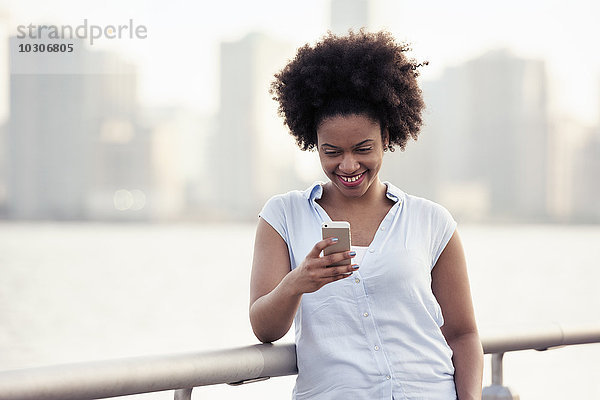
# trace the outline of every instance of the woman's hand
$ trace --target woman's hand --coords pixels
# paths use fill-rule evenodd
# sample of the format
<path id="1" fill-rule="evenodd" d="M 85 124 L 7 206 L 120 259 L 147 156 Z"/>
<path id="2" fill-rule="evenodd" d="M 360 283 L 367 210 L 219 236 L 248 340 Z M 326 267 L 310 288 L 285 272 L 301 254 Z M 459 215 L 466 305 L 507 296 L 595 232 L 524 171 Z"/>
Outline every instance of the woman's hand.
<path id="1" fill-rule="evenodd" d="M 291 326 L 303 294 L 315 291 L 327 284 L 351 275 L 357 268 L 350 265 L 331 267 L 327 266 L 352 257 L 351 252 L 342 252 L 320 257 L 321 251 L 334 243 L 333 239 L 327 239 L 317 243 L 298 267 L 291 271 L 288 248 L 281 236 L 263 219 L 259 218 L 256 236 L 250 290 L 250 319 L 253 330 L 259 340 L 263 342 L 273 342 L 284 336 Z"/>
<path id="2" fill-rule="evenodd" d="M 297 294 L 310 293 L 316 291 L 325 285 L 350 276 L 352 272 L 358 269 L 358 265 L 330 266 L 341 261 L 354 257 L 355 253 L 351 251 L 339 252 L 324 256 L 319 256 L 323 250 L 337 242 L 337 238 L 328 238 L 316 243 L 300 265 L 288 274 L 289 284 L 295 289 Z"/>

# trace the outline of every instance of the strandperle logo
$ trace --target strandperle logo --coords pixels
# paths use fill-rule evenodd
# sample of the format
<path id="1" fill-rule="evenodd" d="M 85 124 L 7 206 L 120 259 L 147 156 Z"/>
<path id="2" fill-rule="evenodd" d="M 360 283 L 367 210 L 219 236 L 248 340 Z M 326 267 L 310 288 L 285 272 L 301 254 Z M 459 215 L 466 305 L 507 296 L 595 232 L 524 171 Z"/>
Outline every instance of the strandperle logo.
<path id="1" fill-rule="evenodd" d="M 75 26 L 69 25 L 35 25 L 31 23 L 28 25 L 17 25 L 17 39 L 50 39 L 54 40 L 63 39 L 71 39 L 75 38 L 88 40 L 90 45 L 99 39 L 147 39 L 147 27 L 144 25 L 135 25 L 133 19 L 129 19 L 128 24 L 116 25 L 106 25 L 102 26 L 98 25 L 88 24 L 88 20 L 84 19 L 83 24 Z"/>

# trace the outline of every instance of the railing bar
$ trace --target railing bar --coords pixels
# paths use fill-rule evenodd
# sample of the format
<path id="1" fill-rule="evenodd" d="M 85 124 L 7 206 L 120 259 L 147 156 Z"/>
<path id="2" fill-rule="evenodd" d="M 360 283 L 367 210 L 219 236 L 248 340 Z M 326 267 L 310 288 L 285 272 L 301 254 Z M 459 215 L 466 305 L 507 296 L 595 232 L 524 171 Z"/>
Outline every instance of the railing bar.
<path id="1" fill-rule="evenodd" d="M 177 390 L 176 397 L 189 393 L 178 389 L 253 380 L 259 378 L 293 375 L 297 374 L 295 347 L 294 343 L 284 344 L 266 344 L 202 353 L 192 353 L 113 360 L 0 372 L 0 400 L 82 400 L 104 398 L 168 390 Z M 600 343 L 600 325 L 583 328 L 564 327 L 558 324 L 547 324 L 533 329 L 517 328 L 494 331 L 493 335 L 481 334 L 485 354 L 580 344 Z M 499 367 L 497 380 L 501 379 L 501 357 L 496 356 Z"/>

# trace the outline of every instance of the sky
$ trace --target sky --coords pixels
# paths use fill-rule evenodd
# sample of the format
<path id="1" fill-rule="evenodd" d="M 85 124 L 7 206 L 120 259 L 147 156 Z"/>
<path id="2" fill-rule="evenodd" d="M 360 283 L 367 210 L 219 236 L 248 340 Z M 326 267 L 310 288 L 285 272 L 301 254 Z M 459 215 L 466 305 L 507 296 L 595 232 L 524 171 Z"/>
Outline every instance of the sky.
<path id="1" fill-rule="evenodd" d="M 143 104 L 153 106 L 182 106 L 208 114 L 217 112 L 219 97 L 219 46 L 221 42 L 238 40 L 251 31 L 261 31 L 291 43 L 293 47 L 317 41 L 329 27 L 329 0 L 282 1 L 268 0 L 222 0 L 213 2 L 174 0 L 165 1 L 111 0 L 100 2 L 69 0 L 0 0 L 0 14 L 8 15 L 8 31 L 14 34 L 18 25 L 59 24 L 81 25 L 86 18 L 91 25 L 125 24 L 131 19 L 136 23 L 147 27 L 148 37 L 143 39 L 99 40 L 93 48 L 117 51 L 137 65 L 140 79 L 140 99 Z M 415 1 L 373 0 L 373 29 L 388 28 L 398 39 L 411 42 L 415 57 L 431 62 L 422 72 L 422 80 L 436 79 L 447 67 L 457 65 L 480 55 L 493 48 L 505 47 L 522 57 L 546 60 L 552 98 L 551 111 L 590 124 L 598 123 L 600 107 L 600 54 L 597 50 L 600 33 L 600 2 L 587 0 L 558 1 L 554 0 L 505 0 L 501 2 L 486 2 L 470 0 L 444 1 Z"/>

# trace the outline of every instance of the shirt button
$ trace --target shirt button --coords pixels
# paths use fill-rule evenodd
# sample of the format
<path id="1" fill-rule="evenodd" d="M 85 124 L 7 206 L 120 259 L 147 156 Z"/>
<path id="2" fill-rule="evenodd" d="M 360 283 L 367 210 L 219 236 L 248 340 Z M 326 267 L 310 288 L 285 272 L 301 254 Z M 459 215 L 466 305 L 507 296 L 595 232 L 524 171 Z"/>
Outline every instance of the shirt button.
<path id="1" fill-rule="evenodd" d="M 368 252 L 372 253 L 376 250 L 372 248 L 368 250 L 370 251 Z"/>
<path id="2" fill-rule="evenodd" d="M 360 279 L 359 278 L 355 278 L 355 282 L 358 283 L 360 282 Z"/>
<path id="3" fill-rule="evenodd" d="M 378 345 L 375 345 L 374 348 L 375 351 L 378 351 L 380 349 Z"/>
<path id="4" fill-rule="evenodd" d="M 381 227 L 381 230 L 385 231 L 383 230 L 387 229 L 385 227 Z"/>
<path id="5" fill-rule="evenodd" d="M 369 315 L 370 314 L 366 312 L 364 313 L 363 314 L 364 317 L 368 317 Z"/>
<path id="6" fill-rule="evenodd" d="M 390 375 L 386 375 L 386 380 L 390 380 L 391 378 L 391 376 Z"/>

